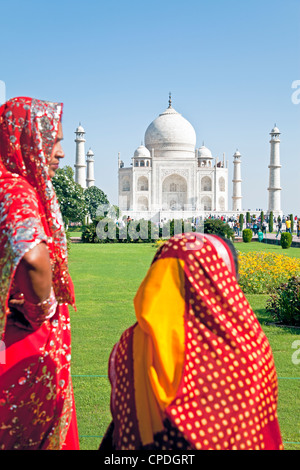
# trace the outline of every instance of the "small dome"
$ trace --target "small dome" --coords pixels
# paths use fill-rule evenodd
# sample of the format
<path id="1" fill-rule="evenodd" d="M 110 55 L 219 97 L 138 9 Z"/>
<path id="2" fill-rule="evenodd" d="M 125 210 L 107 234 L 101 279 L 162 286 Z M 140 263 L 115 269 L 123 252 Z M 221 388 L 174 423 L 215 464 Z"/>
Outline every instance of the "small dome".
<path id="1" fill-rule="evenodd" d="M 145 158 L 151 158 L 151 156 L 150 152 L 144 145 L 140 145 L 136 150 L 134 153 L 134 157 Z"/>
<path id="2" fill-rule="evenodd" d="M 275 125 L 273 129 L 271 130 L 271 134 L 280 134 L 280 132 L 277 126 Z"/>
<path id="3" fill-rule="evenodd" d="M 241 157 L 241 153 L 237 150 L 234 155 L 234 157 L 239 158 L 237 157 Z"/>
<path id="4" fill-rule="evenodd" d="M 91 148 L 90 148 L 87 153 L 87 157 L 93 157 L 94 155 L 94 154 Z"/>
<path id="5" fill-rule="evenodd" d="M 213 159 L 211 151 L 206 147 L 203 144 L 198 150 L 198 158 L 207 159 Z"/>
<path id="6" fill-rule="evenodd" d="M 85 133 L 84 129 L 81 125 L 80 123 L 76 130 L 76 133 Z"/>

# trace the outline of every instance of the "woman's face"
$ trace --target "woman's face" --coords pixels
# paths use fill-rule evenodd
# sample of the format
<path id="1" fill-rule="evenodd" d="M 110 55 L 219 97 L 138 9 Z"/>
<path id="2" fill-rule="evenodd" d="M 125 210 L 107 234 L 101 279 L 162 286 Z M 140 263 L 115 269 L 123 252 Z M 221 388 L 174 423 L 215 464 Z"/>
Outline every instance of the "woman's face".
<path id="1" fill-rule="evenodd" d="M 59 125 L 57 137 L 51 154 L 49 166 L 49 172 L 50 178 L 53 178 L 57 169 L 59 168 L 59 163 L 60 159 L 64 158 L 65 155 L 61 145 L 61 141 L 63 140 L 63 134 L 61 122 L 60 121 Z"/>

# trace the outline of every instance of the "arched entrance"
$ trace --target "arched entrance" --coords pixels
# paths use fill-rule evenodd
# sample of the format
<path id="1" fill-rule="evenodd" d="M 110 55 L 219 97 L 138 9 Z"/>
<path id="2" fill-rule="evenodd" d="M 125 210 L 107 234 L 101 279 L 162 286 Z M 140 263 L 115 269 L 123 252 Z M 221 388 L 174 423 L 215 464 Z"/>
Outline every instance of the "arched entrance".
<path id="1" fill-rule="evenodd" d="M 176 174 L 173 174 L 165 178 L 163 182 L 162 189 L 162 204 L 164 210 L 183 210 L 185 205 L 187 204 L 187 183 L 184 177 Z"/>
<path id="2" fill-rule="evenodd" d="M 225 211 L 225 201 L 224 197 L 220 196 L 222 197 L 219 197 L 219 210 L 221 211 Z"/>
<path id="3" fill-rule="evenodd" d="M 137 203 L 139 212 L 140 211 L 148 211 L 148 198 L 144 196 L 139 196 Z"/>
<path id="4" fill-rule="evenodd" d="M 201 200 L 201 206 L 202 210 L 207 211 L 211 211 L 212 209 L 212 202 L 210 197 L 208 196 L 203 196 Z"/>

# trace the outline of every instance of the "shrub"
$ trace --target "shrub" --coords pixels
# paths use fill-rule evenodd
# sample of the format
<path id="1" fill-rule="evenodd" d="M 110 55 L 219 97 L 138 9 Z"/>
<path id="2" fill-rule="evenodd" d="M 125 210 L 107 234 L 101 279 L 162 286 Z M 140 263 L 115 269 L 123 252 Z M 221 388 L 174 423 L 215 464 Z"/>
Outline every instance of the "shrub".
<path id="1" fill-rule="evenodd" d="M 225 238 L 232 239 L 233 241 L 234 237 L 234 232 L 229 225 L 220 219 L 206 219 L 204 223 L 204 233 L 213 234 L 219 235 Z"/>
<path id="2" fill-rule="evenodd" d="M 83 226 L 81 238 L 82 242 L 87 243 L 99 243 L 99 239 L 96 232 L 96 223 L 94 220 L 91 224 L 84 226 Z"/>
<path id="3" fill-rule="evenodd" d="M 203 231 L 202 223 L 195 227 L 188 221 L 184 221 L 181 219 L 170 220 L 164 223 L 164 226 L 158 228 L 156 224 L 151 221 L 147 221 L 143 219 L 139 220 L 132 220 L 125 223 L 125 227 L 119 226 L 114 220 L 107 217 L 99 217 L 94 219 L 92 223 L 82 227 L 82 241 L 86 243 L 103 243 L 152 242 L 158 239 L 164 239 L 169 238 L 177 234 L 192 232 Z M 216 234 L 229 239 L 234 239 L 234 232 L 229 225 L 220 219 L 209 219 L 204 222 L 204 233 Z M 100 229 L 98 224 L 100 221 Z"/>
<path id="4" fill-rule="evenodd" d="M 244 229 L 242 233 L 243 237 L 243 240 L 246 244 L 247 243 L 251 242 L 252 238 L 252 230 L 250 229 Z"/>
<path id="5" fill-rule="evenodd" d="M 126 223 L 124 227 L 119 226 L 114 220 L 106 217 L 95 218 L 92 223 L 83 227 L 82 234 L 82 241 L 86 243 L 105 243 L 150 242 L 156 240 L 158 237 L 158 228 L 151 221 L 147 221 L 143 219 Z"/>
<path id="6" fill-rule="evenodd" d="M 280 242 L 283 249 L 286 249 L 290 248 L 292 241 L 292 234 L 288 232 L 284 232 L 281 234 L 281 238 Z"/>
<path id="7" fill-rule="evenodd" d="M 70 252 L 72 243 L 71 242 L 71 237 L 69 232 L 67 229 L 66 233 L 67 249 L 68 253 Z"/>
<path id="8" fill-rule="evenodd" d="M 289 278 L 288 283 L 283 283 L 278 287 L 273 295 L 267 300 L 266 311 L 270 313 L 275 322 L 282 324 L 293 326 L 300 326 L 300 278 L 296 276 Z"/>
<path id="9" fill-rule="evenodd" d="M 172 219 L 165 222 L 164 223 L 159 229 L 159 238 L 172 237 L 177 234 L 192 232 L 192 226 L 190 222 L 188 221 L 184 221 L 181 219 Z"/>
<path id="10" fill-rule="evenodd" d="M 127 227 L 127 241 L 134 242 L 151 242 L 158 238 L 159 235 L 157 226 L 153 222 L 142 219 L 140 220 L 130 222 Z M 117 232 L 119 233 L 118 237 L 120 242 L 122 241 L 120 236 L 122 232 Z M 123 235 L 125 235 L 125 230 Z"/>

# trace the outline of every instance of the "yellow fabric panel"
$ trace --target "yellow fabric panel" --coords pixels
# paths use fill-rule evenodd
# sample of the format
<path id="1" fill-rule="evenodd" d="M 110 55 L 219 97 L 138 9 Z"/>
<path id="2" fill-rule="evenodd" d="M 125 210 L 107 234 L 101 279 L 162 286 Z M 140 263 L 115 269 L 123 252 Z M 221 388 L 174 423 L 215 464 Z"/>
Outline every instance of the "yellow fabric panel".
<path id="1" fill-rule="evenodd" d="M 134 329 L 133 343 L 134 359 L 134 383 L 135 397 L 137 416 L 141 438 L 144 445 L 148 444 L 153 442 L 153 435 L 163 429 L 163 417 L 149 379 L 149 371 L 151 367 L 153 351 L 151 338 L 138 326 Z"/>
<path id="2" fill-rule="evenodd" d="M 185 300 L 183 261 L 173 258 L 167 258 L 156 261 L 150 268 L 135 297 L 134 302 L 138 324 L 134 331 L 133 353 L 134 361 L 134 382 L 137 413 L 142 440 L 144 444 L 152 442 L 154 433 L 162 429 L 162 417 L 165 409 L 175 397 L 182 377 L 185 353 L 185 333 L 184 322 Z"/>

